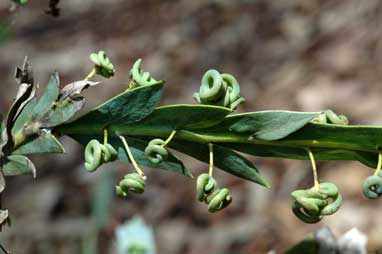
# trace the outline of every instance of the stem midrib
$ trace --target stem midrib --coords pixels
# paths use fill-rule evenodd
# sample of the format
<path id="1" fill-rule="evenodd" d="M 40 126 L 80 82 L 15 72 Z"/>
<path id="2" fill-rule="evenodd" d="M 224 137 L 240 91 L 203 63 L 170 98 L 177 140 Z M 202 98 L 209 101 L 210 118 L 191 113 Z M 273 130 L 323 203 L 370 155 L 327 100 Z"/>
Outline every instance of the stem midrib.
<path id="1" fill-rule="evenodd" d="M 232 133 L 230 135 L 226 135 L 226 133 L 212 132 L 198 132 L 198 130 L 189 131 L 187 130 L 177 130 L 175 139 L 190 141 L 201 143 L 244 143 L 275 146 L 301 148 L 317 148 L 338 149 L 342 149 L 378 153 L 377 148 L 373 147 L 360 146 L 356 144 L 314 140 L 291 140 L 283 139 L 271 141 L 257 139 L 249 140 L 247 135 L 243 135 Z M 167 138 L 173 129 L 165 127 L 166 128 L 148 127 L 150 126 L 135 127 L 126 125 L 122 126 L 116 125 L 111 125 L 108 127 L 109 135 L 114 136 L 122 135 L 129 136 L 150 136 L 154 137 Z M 72 127 L 69 129 L 61 128 L 60 133 L 67 135 L 75 134 L 92 135 L 102 135 L 104 128 L 99 126 L 86 127 L 88 128 Z"/>

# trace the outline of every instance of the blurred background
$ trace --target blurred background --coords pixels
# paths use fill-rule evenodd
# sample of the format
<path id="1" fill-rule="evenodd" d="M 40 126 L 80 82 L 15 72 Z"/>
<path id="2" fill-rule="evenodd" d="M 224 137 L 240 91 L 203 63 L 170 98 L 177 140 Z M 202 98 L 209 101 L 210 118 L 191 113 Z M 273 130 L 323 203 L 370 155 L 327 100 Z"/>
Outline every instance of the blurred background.
<path id="1" fill-rule="evenodd" d="M 96 77 L 103 85 L 85 91 L 87 102 L 84 112 L 125 89 L 129 81 L 128 72 L 136 58 L 143 57 L 143 67 L 157 79 L 167 80 L 161 104 L 194 103 L 192 94 L 198 90 L 203 73 L 210 68 L 233 74 L 241 85 L 242 95 L 248 100 L 238 111 L 276 109 L 306 111 L 317 111 L 330 108 L 339 113 L 347 115 L 351 124 L 382 125 L 382 1 L 374 0 L 323 1 L 315 0 L 192 0 L 175 1 L 171 0 L 61 0 L 58 6 L 61 10 L 59 18 L 44 13 L 48 9 L 48 1 L 31 0 L 28 5 L 10 11 L 10 0 L 0 0 L 0 111 L 4 113 L 12 103 L 17 88 L 13 76 L 15 67 L 22 64 L 24 57 L 28 56 L 33 67 L 36 81 L 44 88 L 52 71 L 58 70 L 62 85 L 84 78 L 93 67 L 88 54 L 105 49 L 116 68 L 116 76 L 109 80 Z M 195 182 L 170 172 L 145 168 L 148 178 L 146 190 L 143 195 L 132 195 L 127 199 L 115 198 L 112 188 L 124 174 L 133 170 L 131 166 L 118 162 L 106 166 L 91 175 L 83 168 L 83 148 L 68 138 L 62 137 L 67 153 L 62 155 L 31 156 L 37 167 L 37 180 L 27 175 L 8 179 L 3 202 L 10 212 L 13 224 L 1 232 L 1 244 L 16 254 L 49 253 L 116 253 L 115 228 L 139 214 L 154 231 L 157 254 L 227 254 L 282 253 L 309 233 L 323 226 L 329 226 L 337 236 L 355 227 L 368 235 L 368 250 L 374 251 L 382 246 L 382 202 L 364 199 L 361 189 L 361 182 L 374 171 L 356 162 L 318 162 L 320 179 L 337 183 L 345 201 L 339 212 L 314 225 L 303 224 L 292 214 L 290 192 L 297 188 L 307 188 L 313 184 L 309 162 L 280 159 L 250 157 L 273 186 L 268 190 L 217 170 L 216 177 L 221 185 L 231 188 L 234 201 L 227 209 L 215 214 L 208 213 L 207 208 L 195 200 Z M 207 170 L 208 166 L 182 155 L 187 166 L 197 175 Z"/>

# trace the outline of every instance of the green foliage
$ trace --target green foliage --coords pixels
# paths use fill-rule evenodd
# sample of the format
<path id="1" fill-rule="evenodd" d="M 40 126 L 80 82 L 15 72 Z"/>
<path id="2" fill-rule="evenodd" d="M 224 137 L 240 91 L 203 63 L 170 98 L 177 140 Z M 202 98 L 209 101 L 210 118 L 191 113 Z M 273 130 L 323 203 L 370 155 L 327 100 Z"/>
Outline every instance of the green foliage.
<path id="1" fill-rule="evenodd" d="M 36 176 L 36 169 L 34 165 L 26 156 L 20 155 L 11 155 L 7 157 L 7 161 L 3 166 L 2 170 L 4 175 L 7 176 L 11 176 L 25 174 L 32 174 L 35 178 Z"/>
<path id="2" fill-rule="evenodd" d="M 4 190 L 5 184 L 4 176 L 11 176 L 29 174 L 36 176 L 36 169 L 34 165 L 25 155 L 36 153 L 60 153 L 64 152 L 64 148 L 52 132 L 52 127 L 62 124 L 67 121 L 77 112 L 82 108 L 85 99 L 79 95 L 81 91 L 90 86 L 98 84 L 99 83 L 88 81 L 81 81 L 72 83 L 66 86 L 60 91 L 58 73 L 53 73 L 40 99 L 36 99 L 36 89 L 31 68 L 26 58 L 22 68 L 16 68 L 16 73 L 15 78 L 18 85 L 18 90 L 15 99 L 10 108 L 4 121 L 1 115 L 0 120 L 0 177 L 2 180 L 0 184 L 0 193 Z M 8 220 L 8 211 L 0 209 L 0 213 L 3 215 L 0 222 L 0 226 Z"/>
<path id="3" fill-rule="evenodd" d="M 176 157 L 171 154 L 169 147 L 211 165 L 209 153 L 209 145 L 214 144 L 214 159 L 212 163 L 217 167 L 229 173 L 254 182 L 266 187 L 270 186 L 252 162 L 235 151 L 258 156 L 298 159 L 309 159 L 306 149 L 309 148 L 319 160 L 357 160 L 371 167 L 375 167 L 379 148 L 381 128 L 368 126 L 345 126 L 348 122 L 345 116 L 339 116 L 329 110 L 321 112 L 263 111 L 229 115 L 234 107 L 224 103 L 216 103 L 216 98 L 209 100 L 201 99 L 200 95 L 208 90 L 202 80 L 202 88 L 197 98 L 205 105 L 188 105 L 184 104 L 163 106 L 154 108 L 161 94 L 162 84 L 132 86 L 126 91 L 75 121 L 59 127 L 59 131 L 69 135 L 85 145 L 91 136 L 103 139 L 102 133 L 107 130 L 110 135 L 109 141 L 118 149 L 120 159 L 133 162 L 117 137 L 124 135 L 138 164 L 168 169 L 187 175 L 191 175 L 178 159 L 169 167 Z M 328 215 L 337 211 L 342 199 L 337 189 L 336 194 L 328 193 L 324 182 L 318 190 L 302 190 L 293 195 L 295 201 L 293 211 L 305 222 L 316 222 L 322 219 L 322 215 Z M 213 204 L 209 210 L 216 211 L 229 204 L 231 197 L 228 189 L 212 189 L 204 194 L 206 204 Z M 225 78 L 210 71 L 210 78 L 205 78 L 210 84 L 211 88 Z M 305 198 L 322 200 L 313 210 L 306 206 Z M 336 199 L 332 204 L 328 203 L 327 198 Z M 125 196 L 119 185 L 117 192 Z M 198 200 L 203 198 L 199 189 Z M 304 218 L 311 216 L 312 220 Z M 216 203 L 212 200 L 216 197 Z"/>
<path id="4" fill-rule="evenodd" d="M 265 179 L 261 175 L 259 171 L 253 164 L 253 163 L 239 154 L 232 150 L 219 145 L 214 145 L 214 157 L 215 155 L 214 164 L 215 166 L 231 174 L 242 178 L 259 184 L 265 187 L 269 187 L 269 185 Z M 208 150 L 209 152 L 208 144 L 201 143 L 188 141 L 180 141 L 176 140 L 171 143 L 171 147 L 172 147 L 179 151 L 204 162 L 208 163 L 209 159 Z"/>
<path id="5" fill-rule="evenodd" d="M 81 110 L 85 102 L 83 97 L 78 95 L 85 89 L 91 86 L 97 85 L 99 82 L 93 82 L 83 80 L 85 81 L 80 81 L 74 82 L 65 86 L 61 91 L 59 98 L 52 106 L 48 112 L 41 119 L 41 126 L 47 128 L 51 128 L 57 126 L 66 122 L 72 118 L 79 110 Z"/>
<path id="6" fill-rule="evenodd" d="M 80 94 L 84 89 L 99 84 L 90 80 L 96 73 L 108 78 L 114 75 L 114 66 L 103 50 L 89 57 L 96 64 L 88 76 L 83 80 L 71 83 L 60 90 L 58 73 L 53 73 L 40 99 L 35 98 L 36 90 L 30 67 L 26 60 L 22 69 L 17 67 L 16 80 L 19 85 L 18 93 L 4 121 L 0 117 L 0 149 L 2 173 L 0 177 L 4 175 L 35 174 L 33 163 L 24 155 L 35 153 L 48 153 L 65 151 L 55 136 L 68 135 L 85 146 L 85 167 L 90 171 L 94 171 L 103 164 L 118 159 L 132 164 L 137 173 L 129 173 L 116 185 L 116 193 L 125 198 L 129 192 L 140 193 L 144 192 L 146 176 L 139 166 L 144 166 L 172 171 L 192 178 L 192 172 L 174 154 L 173 150 L 177 151 L 209 164 L 209 174 L 201 174 L 196 181 L 196 194 L 198 201 L 206 203 L 210 212 L 217 212 L 228 206 L 233 199 L 228 188 L 219 188 L 213 176 L 214 166 L 231 174 L 269 188 L 269 184 L 254 164 L 239 153 L 267 157 L 276 157 L 305 160 L 311 160 L 315 186 L 309 189 L 297 190 L 292 193 L 294 214 L 304 222 L 315 223 L 339 210 L 343 198 L 333 183 L 319 183 L 313 153 L 317 160 L 356 160 L 370 167 L 377 167 L 374 176 L 367 179 L 362 187 L 366 196 L 373 199 L 382 196 L 380 171 L 382 166 L 382 126 L 360 126 L 348 125 L 347 117 L 328 110 L 321 112 L 300 112 L 273 110 L 233 114 L 233 110 L 246 100 L 240 95 L 240 87 L 238 82 L 231 74 L 221 74 L 215 70 L 208 70 L 202 78 L 200 91 L 194 94 L 195 99 L 202 105 L 191 105 L 185 104 L 158 106 L 162 93 L 164 82 L 151 77 L 151 73 L 141 70 L 142 59 L 137 59 L 129 73 L 131 82 L 125 91 L 112 98 L 74 121 L 68 122 L 83 106 L 85 100 Z M 0 187 L 4 188 L 5 182 Z"/>
<path id="7" fill-rule="evenodd" d="M 209 127 L 214 126 L 223 121 L 228 114 L 232 112 L 232 111 L 226 108 L 213 106 L 199 105 L 177 104 L 178 105 L 173 105 L 157 107 L 153 112 L 141 121 L 131 124 L 129 129 L 134 128 L 138 129 L 151 128 L 160 129 L 168 132 L 175 129 L 178 130 L 187 130 L 208 128 Z M 120 125 L 125 124 L 122 121 Z"/>
<path id="8" fill-rule="evenodd" d="M 90 127 L 89 134 L 95 134 L 95 132 L 103 133 L 103 129 L 114 124 L 119 124 L 128 125 L 126 124 L 137 122 L 143 119 L 152 113 L 160 99 L 162 92 L 163 83 L 142 87 L 138 87 L 134 89 L 125 91 L 96 108 L 70 124 L 63 127 L 62 130 L 69 128 L 74 129 L 84 130 L 84 128 Z"/>
<path id="9" fill-rule="evenodd" d="M 24 154 L 22 155 L 41 153 L 63 153 L 65 152 L 64 148 L 60 142 L 58 141 L 56 137 L 49 132 L 45 131 L 42 131 L 42 132 L 35 136 L 28 139 L 28 141 L 23 143 L 19 146 L 13 150 L 12 154 Z"/>
<path id="10" fill-rule="evenodd" d="M 35 105 L 33 113 L 33 118 L 37 119 L 41 119 L 54 105 L 58 98 L 59 94 L 59 80 L 58 73 L 56 72 L 54 73 L 53 73 L 45 89 L 44 93 L 36 105 Z"/>
<path id="11" fill-rule="evenodd" d="M 292 159 L 301 160 L 308 160 L 309 158 L 304 147 L 282 146 L 273 145 L 255 144 L 262 141 L 257 141 L 256 143 L 248 144 L 244 146 L 240 143 L 227 143 L 221 144 L 224 146 L 240 152 L 256 156 L 267 157 L 275 157 Z M 377 156 L 375 153 L 369 152 L 349 150 L 338 148 L 334 149 L 330 148 L 311 148 L 312 151 L 317 159 L 325 161 L 330 160 L 357 160 L 362 163 L 369 167 L 376 167 L 377 163 Z"/>

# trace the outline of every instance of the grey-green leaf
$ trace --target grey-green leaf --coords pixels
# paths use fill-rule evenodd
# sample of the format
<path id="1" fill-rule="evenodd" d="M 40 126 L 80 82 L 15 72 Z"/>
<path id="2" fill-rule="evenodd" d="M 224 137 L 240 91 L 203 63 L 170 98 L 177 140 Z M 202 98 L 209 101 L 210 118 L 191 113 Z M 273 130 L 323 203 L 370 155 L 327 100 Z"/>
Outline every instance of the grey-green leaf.
<path id="1" fill-rule="evenodd" d="M 39 135 L 33 139 L 31 139 L 14 150 L 12 154 L 16 154 L 20 155 L 23 154 L 48 153 L 63 153 L 65 152 L 64 148 L 60 142 L 50 133 L 46 131 L 42 131 Z"/>
<path id="2" fill-rule="evenodd" d="M 75 98 L 68 98 L 61 102 L 57 102 L 53 108 L 49 111 L 41 121 L 42 123 L 42 127 L 50 128 L 64 123 L 71 119 L 79 110 L 81 110 L 84 104 L 84 98 L 82 97 L 77 97 Z"/>
<path id="3" fill-rule="evenodd" d="M 84 128 L 88 126 L 95 128 L 95 126 L 106 126 L 115 123 L 121 123 L 126 124 L 139 121 L 151 114 L 159 101 L 162 93 L 163 84 L 156 84 L 154 85 L 142 86 L 124 92 L 112 98 L 103 104 L 81 117 L 72 123 L 69 124 L 69 128 L 73 127 Z"/>
<path id="4" fill-rule="evenodd" d="M 59 91 L 59 79 L 58 74 L 59 73 L 55 72 L 51 75 L 51 77 L 46 88 L 45 89 L 44 93 L 36 105 L 34 109 L 33 116 L 34 119 L 37 120 L 44 116 L 52 107 L 57 99 L 58 99 Z"/>
<path id="5" fill-rule="evenodd" d="M 257 112 L 249 113 L 232 116 L 230 120 L 233 121 L 237 117 L 237 121 L 230 126 L 230 130 L 237 133 L 245 133 L 252 134 L 255 138 L 265 140 L 276 140 L 281 139 L 300 129 L 312 120 L 319 115 L 319 112 L 303 112 L 281 111 L 259 111 Z"/>
<path id="6" fill-rule="evenodd" d="M 219 168 L 231 174 L 239 177 L 259 184 L 265 187 L 269 188 L 269 185 L 265 179 L 261 175 L 257 168 L 248 160 L 242 156 L 235 152 L 230 149 L 214 144 L 214 165 Z M 204 162 L 209 163 L 209 151 L 208 144 L 202 144 L 194 142 L 186 141 L 181 141 L 175 140 L 170 143 L 170 146 L 184 153 Z"/>
<path id="7" fill-rule="evenodd" d="M 34 165 L 26 156 L 20 155 L 11 155 L 7 157 L 7 162 L 3 165 L 3 169 L 2 169 L 5 176 L 12 176 L 26 174 L 32 174 L 34 178 L 35 176 L 36 178 L 36 169 Z"/>
<path id="8" fill-rule="evenodd" d="M 203 105 L 195 105 L 179 104 L 177 105 L 172 105 L 159 107 L 154 110 L 148 117 L 143 120 L 131 125 L 132 127 L 141 128 L 150 127 L 154 127 L 164 129 L 183 129 L 181 130 L 206 128 L 215 125 L 224 120 L 227 115 L 233 111 L 223 107 Z"/>
<path id="9" fill-rule="evenodd" d="M 37 100 L 33 99 L 29 101 L 21 112 L 19 116 L 18 116 L 12 129 L 12 134 L 14 137 L 16 136 L 24 130 L 24 127 L 32 122 L 32 118 L 35 106 L 36 106 L 36 101 Z"/>

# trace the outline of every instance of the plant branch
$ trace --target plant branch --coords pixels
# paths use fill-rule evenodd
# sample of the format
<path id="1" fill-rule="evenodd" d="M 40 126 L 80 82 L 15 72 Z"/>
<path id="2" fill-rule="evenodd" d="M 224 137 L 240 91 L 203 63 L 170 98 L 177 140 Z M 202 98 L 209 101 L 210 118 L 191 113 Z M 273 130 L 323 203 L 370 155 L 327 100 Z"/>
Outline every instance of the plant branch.
<path id="1" fill-rule="evenodd" d="M 381 127 L 362 126 L 362 131 L 355 137 L 354 132 L 352 139 L 346 139 L 347 134 L 346 131 L 349 127 L 360 128 L 360 126 L 335 126 L 335 130 L 331 125 L 326 125 L 324 130 L 317 134 L 310 134 L 311 129 L 316 128 L 315 124 L 311 124 L 308 131 L 301 132 L 299 136 L 297 133 L 282 139 L 272 141 L 256 139 L 244 134 L 239 134 L 227 131 L 225 132 L 219 132 L 204 130 L 178 130 L 175 139 L 204 143 L 244 143 L 275 146 L 282 147 L 292 147 L 304 149 L 307 147 L 314 148 L 350 150 L 378 153 L 378 148 L 377 143 L 382 143 L 382 137 L 380 134 L 382 131 Z M 110 135 L 115 135 L 114 133 L 127 136 L 145 136 L 166 138 L 173 129 L 153 126 L 135 126 L 112 124 L 109 128 Z M 103 126 L 94 124 L 89 126 L 71 126 L 66 130 L 64 125 L 59 130 L 62 134 L 69 135 L 74 135 L 78 134 L 83 135 L 103 135 Z M 340 139 L 334 141 L 326 137 L 334 131 L 337 133 L 344 132 Z M 355 138 L 362 140 L 363 144 L 359 144 L 358 142 L 354 142 Z"/>

